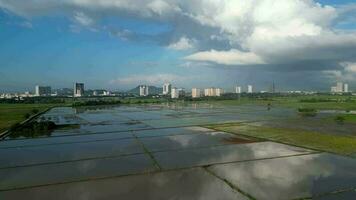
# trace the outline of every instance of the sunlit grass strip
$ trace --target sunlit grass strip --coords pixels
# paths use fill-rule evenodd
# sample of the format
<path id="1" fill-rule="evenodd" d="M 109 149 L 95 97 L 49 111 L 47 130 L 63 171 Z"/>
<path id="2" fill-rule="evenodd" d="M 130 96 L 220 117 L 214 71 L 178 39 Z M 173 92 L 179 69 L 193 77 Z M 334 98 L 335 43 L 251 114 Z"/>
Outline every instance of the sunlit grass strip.
<path id="1" fill-rule="evenodd" d="M 37 109 L 40 113 L 41 112 L 51 107 L 53 107 L 53 105 L 49 104 L 0 104 L 0 133 L 6 130 L 15 124 L 25 120 L 26 119 L 25 115 L 32 112 L 33 109 Z"/>
<path id="2" fill-rule="evenodd" d="M 226 126 L 221 126 L 217 125 L 213 127 L 209 127 L 221 131 L 222 131 L 254 137 L 283 143 L 290 144 L 302 147 L 341 154 L 346 155 L 356 155 L 356 137 L 352 136 L 345 136 L 333 135 L 322 133 L 309 131 L 289 129 L 283 128 L 275 128 L 260 126 L 255 126 L 243 124 L 237 124 L 235 125 Z"/>

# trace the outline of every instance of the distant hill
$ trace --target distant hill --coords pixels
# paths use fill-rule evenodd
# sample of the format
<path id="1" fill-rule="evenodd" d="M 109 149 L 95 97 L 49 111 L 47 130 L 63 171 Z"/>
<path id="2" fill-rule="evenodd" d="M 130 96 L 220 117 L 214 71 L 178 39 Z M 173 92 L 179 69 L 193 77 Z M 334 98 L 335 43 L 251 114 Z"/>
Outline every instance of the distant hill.
<path id="1" fill-rule="evenodd" d="M 152 95 L 160 94 L 162 93 L 162 89 L 164 88 L 152 86 L 149 86 L 149 94 Z M 126 92 L 133 94 L 139 95 L 140 91 L 139 87 L 141 86 L 138 86 Z"/>

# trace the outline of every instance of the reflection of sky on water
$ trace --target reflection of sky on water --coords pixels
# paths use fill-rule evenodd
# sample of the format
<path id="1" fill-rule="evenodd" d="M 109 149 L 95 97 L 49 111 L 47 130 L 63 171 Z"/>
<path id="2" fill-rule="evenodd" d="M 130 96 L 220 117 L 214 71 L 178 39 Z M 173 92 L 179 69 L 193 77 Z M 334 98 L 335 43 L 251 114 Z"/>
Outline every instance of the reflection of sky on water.
<path id="1" fill-rule="evenodd" d="M 215 173 L 219 176 L 226 179 L 238 187 L 242 190 L 251 194 L 258 199 L 293 199 L 297 198 L 308 197 L 342 189 L 356 186 L 356 173 L 355 171 L 356 161 L 352 159 L 336 156 L 329 154 L 311 154 L 313 155 L 298 156 L 286 158 L 236 163 L 212 166 L 208 169 Z"/>
<path id="2" fill-rule="evenodd" d="M 225 200 L 248 200 L 243 195 L 235 191 L 218 179 L 201 169 L 189 169 L 190 170 L 164 172 L 155 174 L 131 176 L 120 178 L 115 178 L 77 183 L 65 184 L 36 188 L 14 191 L 4 192 L 0 192 L 0 198 L 7 199 L 21 199 L 24 197 L 29 200 L 46 199 L 72 199 L 85 200 L 108 199 L 136 199 L 159 200 L 214 200 L 218 199 Z"/>
<path id="3" fill-rule="evenodd" d="M 119 157 L 102 159 L 84 160 L 73 162 L 67 162 L 43 165 L 39 165 L 27 167 L 9 168 L 0 170 L 0 176 L 1 180 L 0 185 L 0 190 L 11 189 L 22 187 L 26 187 L 50 184 L 69 182 L 81 180 L 86 180 L 103 177 L 112 177 L 122 175 L 134 174 L 153 171 L 157 170 L 148 156 L 144 154 L 140 154 L 138 155 L 125 156 Z"/>
<path id="4" fill-rule="evenodd" d="M 164 169 L 171 169 L 191 167 L 198 166 L 203 166 L 220 163 L 232 162 L 266 158 L 270 158 L 282 156 L 298 155 L 300 154 L 311 153 L 312 151 L 307 150 L 296 147 L 280 144 L 272 142 L 261 142 L 259 143 L 240 144 L 234 145 L 228 145 L 197 149 L 188 149 L 176 151 L 161 152 L 153 153 L 153 154 L 156 159 Z"/>
<path id="5" fill-rule="evenodd" d="M 16 140 L 7 140 L 0 142 L 0 180 L 7 180 L 0 183 L 0 187 L 6 188 L 72 181 L 87 179 L 140 173 L 157 170 L 153 161 L 146 153 L 150 151 L 163 170 L 213 165 L 209 169 L 254 196 L 264 199 L 279 199 L 304 197 L 356 186 L 354 167 L 356 163 L 348 159 L 327 154 L 300 155 L 316 152 L 300 148 L 271 142 L 261 142 L 245 144 L 236 144 L 225 142 L 235 136 L 228 133 L 218 132 L 200 127 L 186 127 L 196 125 L 244 121 L 261 121 L 253 125 L 280 126 L 289 125 L 298 127 L 301 122 L 315 129 L 324 113 L 315 118 L 301 119 L 293 109 L 277 108 L 267 110 L 265 106 L 229 106 L 206 104 L 171 104 L 117 106 L 81 108 L 55 108 L 44 114 L 43 118 L 48 118 L 59 124 L 80 124 L 79 128 L 64 130 L 54 130 L 52 137 Z M 111 195 L 120 195 L 120 198 L 157 199 L 240 199 L 239 193 L 233 192 L 227 185 L 200 169 L 183 170 L 115 179 L 98 180 L 84 183 L 74 183 L 6 193 L 0 191 L 0 199 L 8 195 L 34 198 L 49 195 L 57 197 L 55 194 L 75 195 L 87 199 L 107 198 Z M 319 126 L 320 130 L 328 129 L 329 124 Z M 294 156 L 289 158 L 274 159 L 275 157 Z M 268 159 L 259 161 L 248 161 L 256 159 Z M 25 165 L 28 167 L 12 167 Z"/>

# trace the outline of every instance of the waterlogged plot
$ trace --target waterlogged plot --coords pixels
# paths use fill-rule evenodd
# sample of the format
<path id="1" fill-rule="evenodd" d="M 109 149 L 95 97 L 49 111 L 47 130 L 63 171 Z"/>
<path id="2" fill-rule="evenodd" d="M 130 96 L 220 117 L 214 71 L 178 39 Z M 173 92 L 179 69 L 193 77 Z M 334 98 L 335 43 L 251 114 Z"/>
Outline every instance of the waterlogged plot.
<path id="1" fill-rule="evenodd" d="M 163 151 L 178 150 L 183 149 L 198 148 L 215 146 L 233 144 L 238 138 L 231 134 L 222 132 L 206 132 L 208 133 L 192 134 L 186 135 L 182 135 L 166 136 L 160 137 L 142 138 L 140 139 L 149 152 Z M 240 139 L 242 143 L 248 143 L 253 141 Z"/>
<path id="2" fill-rule="evenodd" d="M 151 172 L 157 170 L 152 161 L 146 154 L 140 154 L 139 155 L 123 156 L 113 158 L 97 159 L 87 160 L 72 162 L 67 162 L 43 165 L 39 165 L 24 167 L 20 167 L 4 169 L 0 169 L 0 190 L 9 190 L 18 188 L 31 187 L 50 184 L 65 183 L 76 181 L 86 180 L 132 174 Z"/>
<path id="3" fill-rule="evenodd" d="M 153 127 L 158 128 L 175 127 L 184 126 L 192 126 L 203 125 L 220 123 L 237 122 L 242 122 L 245 120 L 242 116 L 238 115 L 222 115 L 217 116 L 213 115 L 215 116 L 206 116 L 190 118 L 169 119 L 155 120 L 149 120 L 145 121 L 145 123 Z"/>
<path id="4" fill-rule="evenodd" d="M 167 114 L 168 115 L 162 114 L 164 113 L 154 112 L 126 112 L 124 113 L 120 113 L 121 116 L 128 118 L 132 120 L 157 120 L 169 118 L 173 118 Z"/>
<path id="5" fill-rule="evenodd" d="M 352 169 L 356 163 L 348 159 L 327 154 L 320 154 L 312 150 L 271 142 L 254 141 L 249 138 L 201 127 L 201 125 L 235 122 L 244 122 L 257 125 L 283 125 L 290 121 L 295 121 L 294 126 L 298 127 L 298 122 L 306 120 L 310 123 L 320 122 L 321 116 L 311 119 L 304 119 L 297 115 L 294 109 L 268 109 L 264 106 L 217 106 L 184 104 L 180 105 L 170 104 L 152 105 L 148 104 L 139 106 L 124 106 L 80 108 L 56 108 L 39 117 L 64 125 L 69 124 L 37 138 L 6 139 L 0 143 L 0 199 L 17 199 L 21 198 L 32 199 L 70 199 L 79 195 L 88 199 L 113 198 L 138 199 L 247 199 L 246 195 L 264 199 L 280 199 L 301 198 L 314 196 L 321 199 L 338 196 L 345 199 L 353 193 L 351 187 L 355 187 L 355 175 Z M 339 190 L 345 192 L 333 194 Z M 240 188 L 245 195 L 241 195 Z"/>
<path id="6" fill-rule="evenodd" d="M 291 199 L 304 198 L 326 194 L 356 187 L 356 171 L 355 173 L 356 160 L 349 158 L 324 153 L 322 154 L 316 154 L 273 159 L 247 162 L 223 164 L 209 167 L 208 170 L 214 173 L 218 176 L 228 181 L 243 191 L 248 193 L 258 199 L 276 199 Z"/>
<path id="7" fill-rule="evenodd" d="M 62 144 L 73 143 L 89 142 L 94 141 L 117 140 L 124 139 L 133 138 L 132 132 L 116 132 L 112 133 L 93 134 L 73 135 L 68 136 L 48 137 L 45 138 L 27 139 L 7 140 L 0 142 L 0 149 L 8 148 L 29 147 L 33 146 L 50 145 Z"/>
<path id="8" fill-rule="evenodd" d="M 138 138 L 145 137 L 157 137 L 162 136 L 177 135 L 194 134 L 210 132 L 215 131 L 207 128 L 200 127 L 194 126 L 196 127 L 189 127 L 169 128 L 155 129 L 143 130 L 133 131 L 133 132 Z"/>
<path id="9" fill-rule="evenodd" d="M 0 152 L 0 168 L 6 168 L 10 167 L 32 165 L 48 163 L 54 163 L 58 162 L 80 160 L 85 159 L 98 158 L 112 156 L 116 156 L 140 153 L 143 153 L 143 149 L 137 141 L 136 139 L 122 139 L 124 140 L 101 141 L 97 141 L 81 143 L 71 144 L 65 144 L 42 146 L 38 146 L 17 148 L 1 149 Z"/>
<path id="10" fill-rule="evenodd" d="M 116 115 L 114 112 L 93 112 L 89 113 L 83 113 L 76 115 L 80 118 L 86 121 L 87 123 L 92 124 L 115 124 L 126 123 L 130 121 L 130 119 L 128 118 Z"/>
<path id="11" fill-rule="evenodd" d="M 173 171 L 153 174 L 130 176 L 119 178 L 115 178 L 83 182 L 40 187 L 29 189 L 6 191 L 0 192 L 0 199 L 21 199 L 24 197 L 29 200 L 46 199 L 71 199 L 74 197 L 83 197 L 86 199 L 142 199 L 153 200 L 176 199 L 207 200 L 207 199 L 242 200 L 247 200 L 248 198 L 230 187 L 221 180 L 211 175 L 202 169 L 189 169 L 191 170 Z"/>
<path id="12" fill-rule="evenodd" d="M 192 167 L 199 166 L 203 166 L 220 163 L 243 161 L 259 159 L 275 158 L 276 157 L 298 155 L 312 153 L 313 151 L 305 149 L 281 144 L 272 142 L 260 142 L 258 143 L 229 145 L 206 148 L 198 149 L 191 149 L 175 151 L 162 152 L 152 153 L 156 159 L 160 164 L 163 169 L 172 169 Z"/>
<path id="13" fill-rule="evenodd" d="M 146 129 L 152 128 L 151 127 L 145 124 L 140 122 L 133 121 L 131 122 L 130 122 L 122 124 L 118 124 L 94 125 L 82 125 L 80 128 L 81 131 L 83 131 L 83 133 L 103 133 L 107 132 L 124 131 L 130 131 Z"/>
<path id="14" fill-rule="evenodd" d="M 336 192 L 331 194 L 319 196 L 313 197 L 313 199 L 318 200 L 354 200 L 356 196 L 356 189 L 348 189 L 350 190 Z"/>

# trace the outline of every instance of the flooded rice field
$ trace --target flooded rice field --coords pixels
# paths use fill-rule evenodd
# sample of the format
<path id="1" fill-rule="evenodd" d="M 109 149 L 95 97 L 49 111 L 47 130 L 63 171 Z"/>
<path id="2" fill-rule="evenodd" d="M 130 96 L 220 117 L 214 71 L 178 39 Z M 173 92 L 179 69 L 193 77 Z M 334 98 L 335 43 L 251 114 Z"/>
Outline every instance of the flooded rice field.
<path id="1" fill-rule="evenodd" d="M 57 129 L 48 134 L 28 138 L 20 135 L 15 138 L 11 136 L 0 142 L 0 199 L 166 199 L 292 199 L 305 198 L 328 199 L 351 199 L 355 196 L 356 178 L 356 160 L 351 158 L 268 141 L 262 141 L 202 127 L 203 125 L 240 122 L 277 127 L 285 126 L 334 134 L 354 135 L 354 125 L 348 124 L 337 126 L 322 122 L 324 118 L 334 114 L 329 112 L 319 113 L 315 118 L 301 118 L 294 109 L 276 108 L 268 109 L 263 106 L 220 106 L 205 104 L 188 104 L 184 105 L 164 104 L 161 105 L 149 105 L 77 108 L 64 107 L 54 108 L 35 120 L 40 121 L 50 120 L 57 125 L 69 125 L 69 128 Z"/>

